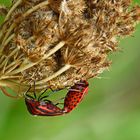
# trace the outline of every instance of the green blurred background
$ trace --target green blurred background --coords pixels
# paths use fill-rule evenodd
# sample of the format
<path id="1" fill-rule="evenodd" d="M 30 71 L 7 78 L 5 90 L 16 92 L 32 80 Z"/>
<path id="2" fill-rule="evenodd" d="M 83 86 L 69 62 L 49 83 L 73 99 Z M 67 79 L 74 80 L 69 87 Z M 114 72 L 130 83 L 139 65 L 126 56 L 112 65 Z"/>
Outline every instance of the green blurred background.
<path id="1" fill-rule="evenodd" d="M 0 140 L 26 140 L 74 140 L 112 140 L 140 140 L 140 25 L 136 26 L 136 31 L 133 36 L 126 39 L 121 40 L 120 45 L 121 51 L 109 56 L 113 63 L 109 71 L 105 72 L 100 76 L 104 78 L 98 79 L 90 80 L 89 93 L 81 104 L 74 111 L 69 114 L 63 116 L 55 117 L 33 117 L 28 113 L 23 99 L 17 100 L 9 98 L 0 93 Z M 0 0 L 0 3 L 8 4 L 10 0 Z M 139 0 L 134 1 L 140 4 Z"/>

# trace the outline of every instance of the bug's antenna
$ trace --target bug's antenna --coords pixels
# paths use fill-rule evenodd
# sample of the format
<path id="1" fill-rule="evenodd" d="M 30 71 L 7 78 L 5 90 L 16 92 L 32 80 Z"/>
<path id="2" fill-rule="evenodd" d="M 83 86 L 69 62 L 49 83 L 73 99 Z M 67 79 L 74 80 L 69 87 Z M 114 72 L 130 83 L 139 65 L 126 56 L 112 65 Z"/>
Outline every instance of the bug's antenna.
<path id="1" fill-rule="evenodd" d="M 35 81 L 33 83 L 33 87 L 34 89 L 33 90 L 35 100 L 37 98 L 36 93 L 35 85 Z"/>

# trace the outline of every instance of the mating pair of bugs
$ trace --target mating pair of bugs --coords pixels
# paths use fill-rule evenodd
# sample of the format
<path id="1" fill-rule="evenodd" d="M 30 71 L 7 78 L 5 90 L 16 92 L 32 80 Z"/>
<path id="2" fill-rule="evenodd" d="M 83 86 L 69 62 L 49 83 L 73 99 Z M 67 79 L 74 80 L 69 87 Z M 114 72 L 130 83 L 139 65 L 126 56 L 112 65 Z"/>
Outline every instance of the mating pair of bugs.
<path id="1" fill-rule="evenodd" d="M 28 110 L 32 115 L 41 116 L 56 116 L 65 114 L 70 112 L 82 101 L 83 97 L 87 94 L 88 90 L 88 85 L 89 85 L 87 81 L 83 80 L 81 80 L 81 81 L 77 83 L 69 89 L 68 93 L 67 94 L 64 99 L 64 107 L 62 109 L 57 106 L 59 104 L 54 104 L 52 101 L 48 100 L 47 99 L 48 96 L 43 96 L 43 95 L 45 92 L 42 93 L 37 97 L 35 93 L 34 92 L 34 97 L 30 96 L 29 94 L 25 94 L 25 102 Z"/>

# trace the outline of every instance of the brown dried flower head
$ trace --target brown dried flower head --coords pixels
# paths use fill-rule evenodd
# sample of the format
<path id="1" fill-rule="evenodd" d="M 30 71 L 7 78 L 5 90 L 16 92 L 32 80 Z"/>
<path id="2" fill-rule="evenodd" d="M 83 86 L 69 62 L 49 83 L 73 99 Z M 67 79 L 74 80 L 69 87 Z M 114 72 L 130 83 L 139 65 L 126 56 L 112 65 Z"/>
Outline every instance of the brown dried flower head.
<path id="1" fill-rule="evenodd" d="M 5 19 L 0 28 L 0 87 L 8 87 L 15 91 L 18 96 L 22 96 L 25 91 L 35 82 L 36 88 L 38 92 L 45 88 L 60 89 L 67 87 L 71 87 L 72 85 L 80 80 L 87 80 L 90 78 L 97 76 L 110 66 L 110 62 L 107 57 L 109 53 L 117 50 L 119 38 L 131 35 L 137 22 L 140 21 L 140 6 L 136 5 L 132 6 L 132 0 L 13 0 L 12 4 L 10 8 L 5 8 L 4 6 L 0 6 L 0 14 L 5 14 Z"/>

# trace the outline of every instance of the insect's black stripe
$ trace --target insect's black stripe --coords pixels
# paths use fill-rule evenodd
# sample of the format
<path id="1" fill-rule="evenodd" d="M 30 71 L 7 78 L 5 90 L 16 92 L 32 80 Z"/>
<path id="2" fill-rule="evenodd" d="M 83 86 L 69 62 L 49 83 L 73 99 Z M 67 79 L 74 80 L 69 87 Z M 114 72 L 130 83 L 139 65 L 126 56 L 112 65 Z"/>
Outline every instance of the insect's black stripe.
<path id="1" fill-rule="evenodd" d="M 27 104 L 27 107 L 30 113 L 32 114 L 34 110 L 34 109 L 31 104 Z"/>
<path id="2" fill-rule="evenodd" d="M 42 112 L 44 113 L 38 115 L 47 116 L 53 116 L 62 115 L 64 113 L 62 112 L 48 112 L 50 111 L 46 108 L 48 110 L 45 110 L 39 107 L 37 107 L 35 108 Z"/>
<path id="3" fill-rule="evenodd" d="M 48 111 L 46 110 L 45 110 L 37 106 L 36 109 L 37 109 L 42 112 L 45 113 Z M 46 107 L 46 109 L 47 109 L 47 108 Z"/>
<path id="4" fill-rule="evenodd" d="M 35 113 L 35 109 L 33 105 L 29 103 L 28 102 L 27 100 L 26 103 L 28 109 L 31 114 Z"/>

